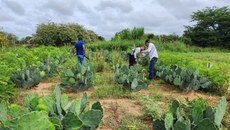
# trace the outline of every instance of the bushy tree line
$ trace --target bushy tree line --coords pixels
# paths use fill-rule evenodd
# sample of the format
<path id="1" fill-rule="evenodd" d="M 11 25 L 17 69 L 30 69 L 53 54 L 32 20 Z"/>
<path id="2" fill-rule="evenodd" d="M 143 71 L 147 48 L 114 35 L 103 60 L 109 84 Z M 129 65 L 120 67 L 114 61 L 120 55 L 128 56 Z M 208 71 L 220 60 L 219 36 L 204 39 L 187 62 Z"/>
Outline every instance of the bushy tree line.
<path id="1" fill-rule="evenodd" d="M 30 43 L 33 43 L 41 45 L 54 45 L 59 46 L 64 45 L 68 43 L 72 43 L 77 41 L 77 39 L 79 36 L 83 37 L 84 41 L 87 43 L 91 43 L 96 41 L 100 39 L 101 40 L 103 40 L 103 37 L 99 36 L 92 31 L 90 30 L 85 29 L 84 27 L 78 24 L 73 23 L 71 24 L 66 24 L 48 23 L 43 23 L 39 25 L 38 26 L 35 34 L 32 38 L 28 37 L 27 36 L 27 41 L 28 39 Z"/>
<path id="2" fill-rule="evenodd" d="M 19 43 L 18 37 L 15 35 L 11 33 L 3 32 L 5 31 L 0 31 L 0 46 L 3 47 L 4 47 L 10 44 L 15 44 Z"/>
<path id="3" fill-rule="evenodd" d="M 220 8 L 215 7 L 209 8 L 208 6 L 208 8 L 194 12 L 192 15 L 192 21 L 196 23 L 195 25 L 191 26 L 186 26 L 186 29 L 184 33 L 185 41 L 186 39 L 185 43 L 190 44 L 196 45 L 204 47 L 210 46 L 213 47 L 219 47 L 230 48 L 230 10 L 228 7 L 224 7 Z"/>
<path id="4" fill-rule="evenodd" d="M 142 38 L 144 35 L 144 28 L 142 27 L 135 27 L 132 29 L 128 29 L 130 28 L 124 29 L 121 31 L 116 33 L 114 37 L 111 39 L 112 41 L 125 40 L 134 40 Z"/>
<path id="5" fill-rule="evenodd" d="M 146 34 L 146 37 L 150 39 L 152 39 L 156 41 L 158 41 L 162 43 L 166 43 L 173 42 L 180 40 L 181 40 L 181 37 L 175 34 L 175 33 L 167 35 L 163 34 L 164 35 L 155 35 L 151 33 L 152 34 Z"/>

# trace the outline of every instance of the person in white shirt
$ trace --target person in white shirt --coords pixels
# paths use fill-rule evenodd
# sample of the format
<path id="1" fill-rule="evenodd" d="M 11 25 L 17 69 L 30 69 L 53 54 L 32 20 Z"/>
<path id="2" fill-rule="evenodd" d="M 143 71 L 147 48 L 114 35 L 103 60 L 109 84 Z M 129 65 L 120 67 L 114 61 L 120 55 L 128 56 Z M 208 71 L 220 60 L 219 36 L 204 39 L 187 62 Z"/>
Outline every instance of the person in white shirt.
<path id="1" fill-rule="evenodd" d="M 130 53 L 129 54 L 129 67 L 130 67 L 136 64 L 137 62 L 137 54 L 144 50 L 144 47 L 138 47 L 133 49 L 132 49 Z"/>
<path id="2" fill-rule="evenodd" d="M 150 58 L 149 73 L 149 77 L 148 77 L 150 80 L 154 78 L 154 68 L 156 63 L 158 59 L 158 55 L 155 45 L 153 43 L 152 44 L 148 38 L 145 42 L 145 45 L 149 48 L 146 50 L 142 51 L 143 55 L 144 56 L 148 56 Z"/>

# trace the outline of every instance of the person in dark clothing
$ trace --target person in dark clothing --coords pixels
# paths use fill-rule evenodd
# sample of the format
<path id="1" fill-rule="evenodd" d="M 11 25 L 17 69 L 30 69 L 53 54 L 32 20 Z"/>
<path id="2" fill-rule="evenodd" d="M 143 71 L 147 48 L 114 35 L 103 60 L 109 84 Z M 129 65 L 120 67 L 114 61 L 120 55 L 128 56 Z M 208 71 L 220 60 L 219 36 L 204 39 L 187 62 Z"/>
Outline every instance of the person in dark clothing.
<path id="1" fill-rule="evenodd" d="M 130 53 L 129 54 L 129 67 L 130 67 L 136 64 L 137 62 L 137 54 L 144 50 L 144 47 L 138 47 L 133 49 L 132 49 Z"/>
<path id="2" fill-rule="evenodd" d="M 76 54 L 78 58 L 78 62 L 81 64 L 83 64 L 84 60 L 84 55 L 85 57 L 86 50 L 83 39 L 81 38 L 83 37 L 79 37 L 78 40 L 79 41 L 75 43 L 73 49 L 77 50 L 76 51 Z"/>

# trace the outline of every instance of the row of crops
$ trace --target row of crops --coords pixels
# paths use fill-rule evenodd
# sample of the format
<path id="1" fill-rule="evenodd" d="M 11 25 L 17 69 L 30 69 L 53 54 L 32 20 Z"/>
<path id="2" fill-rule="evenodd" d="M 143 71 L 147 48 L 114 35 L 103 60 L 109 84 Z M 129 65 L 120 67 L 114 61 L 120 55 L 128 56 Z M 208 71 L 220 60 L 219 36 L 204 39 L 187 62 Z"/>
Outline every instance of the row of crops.
<path id="1" fill-rule="evenodd" d="M 20 47 L 12 48 L 8 48 L 4 50 L 1 51 L 0 62 L 0 95 L 0 99 L 7 99 L 15 95 L 15 87 L 24 88 L 28 88 L 36 85 L 43 79 L 51 75 L 55 72 L 56 72 L 57 66 L 65 62 L 66 58 L 70 56 L 70 53 L 68 52 L 68 48 L 64 48 L 48 47 L 43 46 L 35 48 L 32 49 Z"/>
<path id="2" fill-rule="evenodd" d="M 0 129 L 3 130 L 30 130 L 34 129 L 45 130 L 61 130 L 66 129 L 64 130 L 77 129 L 96 129 L 99 125 L 103 116 L 103 110 L 99 102 L 95 102 L 88 106 L 88 99 L 87 94 L 84 94 L 81 99 L 74 99 L 70 105 L 67 94 L 61 94 L 60 86 L 57 86 L 54 91 L 52 95 L 42 97 L 38 97 L 32 93 L 28 94 L 25 98 L 25 102 L 26 106 L 24 107 L 20 106 L 16 104 L 12 104 L 8 105 L 4 102 L 0 103 L 1 114 L 0 119 L 1 124 Z"/>
<path id="3" fill-rule="evenodd" d="M 1 59 L 1 72 L 0 82 L 2 86 L 1 89 L 1 98 L 4 98 L 13 94 L 13 85 L 22 88 L 27 88 L 35 86 L 43 79 L 48 77 L 57 71 L 58 66 L 66 61 L 70 61 L 70 53 L 69 48 L 40 47 L 32 49 L 19 48 L 11 50 L 4 50 L 7 52 L 2 54 Z M 211 62 L 207 59 L 202 61 L 198 61 L 192 57 L 186 57 L 181 54 L 176 53 L 172 54 L 168 52 L 159 53 L 160 58 L 159 59 L 156 66 L 156 75 L 164 81 L 174 85 L 180 89 L 189 91 L 192 90 L 202 90 L 206 92 L 213 92 L 217 94 L 223 94 L 227 91 L 229 82 L 229 72 L 224 70 L 229 68 L 228 64 Z M 127 64 L 128 56 L 126 51 L 112 51 L 105 50 L 101 51 L 90 51 L 87 53 L 90 63 L 86 63 L 83 67 L 79 65 L 74 65 L 66 66 L 69 68 L 62 68 L 65 70 L 59 74 L 62 82 L 62 86 L 76 86 L 73 88 L 78 88 L 85 90 L 93 86 L 93 81 L 95 78 L 95 71 L 102 71 L 107 62 L 115 74 L 114 81 L 125 86 L 129 86 L 135 90 L 139 90 L 142 88 L 146 88 L 148 83 L 142 68 L 138 66 L 133 69 L 128 69 Z M 148 59 L 139 58 L 139 64 L 143 66 L 147 71 Z M 92 61 L 98 61 L 96 62 L 90 62 Z M 75 64 L 76 62 L 71 63 Z"/>
<path id="4" fill-rule="evenodd" d="M 32 94 L 27 95 L 24 107 L 14 104 L 10 104 L 3 102 L 0 105 L 1 112 L 0 121 L 3 129 L 22 129 L 33 128 L 34 122 L 26 124 L 24 122 L 28 120 L 35 119 L 42 125 L 40 129 L 93 129 L 97 128 L 103 116 L 103 111 L 100 103 L 97 102 L 86 107 L 88 97 L 85 93 L 82 99 L 73 100 L 69 105 L 67 94 L 61 95 L 60 88 L 73 88 L 76 92 L 86 90 L 93 87 L 95 79 L 95 72 L 104 71 L 107 67 L 114 74 L 113 79 L 114 83 L 119 84 L 126 91 L 136 91 L 147 88 L 150 82 L 146 79 L 147 71 L 148 59 L 139 59 L 138 65 L 128 68 L 127 62 L 128 56 L 126 51 L 115 50 L 111 51 L 106 50 L 94 51 L 88 51 L 87 55 L 88 59 L 83 65 L 77 64 L 76 58 L 72 56 L 68 47 L 59 48 L 53 47 L 42 47 L 32 48 L 34 49 L 22 48 L 10 48 L 3 50 L 1 56 L 0 85 L 0 94 L 1 100 L 12 97 L 14 94 L 15 87 L 23 88 L 25 89 L 36 86 L 40 81 L 46 78 L 58 73 L 61 82 L 60 86 L 56 87 L 52 95 L 43 97 L 38 97 Z M 160 58 L 156 67 L 156 73 L 157 77 L 183 90 L 199 90 L 216 92 L 223 94 L 227 88 L 229 82 L 229 78 L 225 71 L 228 66 L 220 64 L 212 64 L 212 67 L 207 66 L 207 61 L 198 61 L 194 58 L 189 58 L 182 55 L 174 55 L 167 52 L 160 52 Z M 218 129 L 222 127 L 221 123 L 226 107 L 226 99 L 222 98 L 220 102 L 216 108 L 211 107 L 206 107 L 204 102 L 197 104 L 190 104 L 185 107 L 181 106 L 178 102 L 172 104 L 173 110 L 168 113 L 163 115 L 153 123 L 153 127 L 165 127 L 166 129 L 179 128 L 183 128 L 188 125 L 192 129 L 200 128 L 209 124 L 211 129 Z"/>

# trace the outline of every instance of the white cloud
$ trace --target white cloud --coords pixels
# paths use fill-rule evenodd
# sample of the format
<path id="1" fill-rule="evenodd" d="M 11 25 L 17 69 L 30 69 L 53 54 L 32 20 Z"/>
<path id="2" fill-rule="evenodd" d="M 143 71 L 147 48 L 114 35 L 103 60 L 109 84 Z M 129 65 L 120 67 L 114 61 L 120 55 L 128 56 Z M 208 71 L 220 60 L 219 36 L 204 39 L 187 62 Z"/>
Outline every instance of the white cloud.
<path id="1" fill-rule="evenodd" d="M 37 24 L 51 21 L 61 23 L 77 23 L 87 28 L 92 30 L 98 34 L 107 38 L 111 38 L 115 33 L 125 28 L 140 27 L 140 26 L 145 28 L 145 32 L 159 34 L 172 34 L 170 33 L 182 34 L 184 30 L 184 25 L 192 25 L 190 15 L 195 11 L 214 6 L 220 7 L 225 6 L 230 6 L 230 1 L 228 0 L 180 0 L 147 0 L 143 1 L 135 0 L 100 0 L 94 1 L 86 0 L 82 1 L 78 0 L 67 0 L 63 1 L 59 0 L 38 0 L 34 1 L 22 0 L 18 1 L 14 0 L 0 0 L 0 26 L 3 27 L 3 30 L 15 34 L 21 38 L 35 33 Z"/>
<path id="2" fill-rule="evenodd" d="M 25 11 L 21 4 L 17 3 L 19 2 L 15 0 L 2 0 L 3 5 L 16 14 L 21 15 L 22 15 L 26 12 Z"/>

